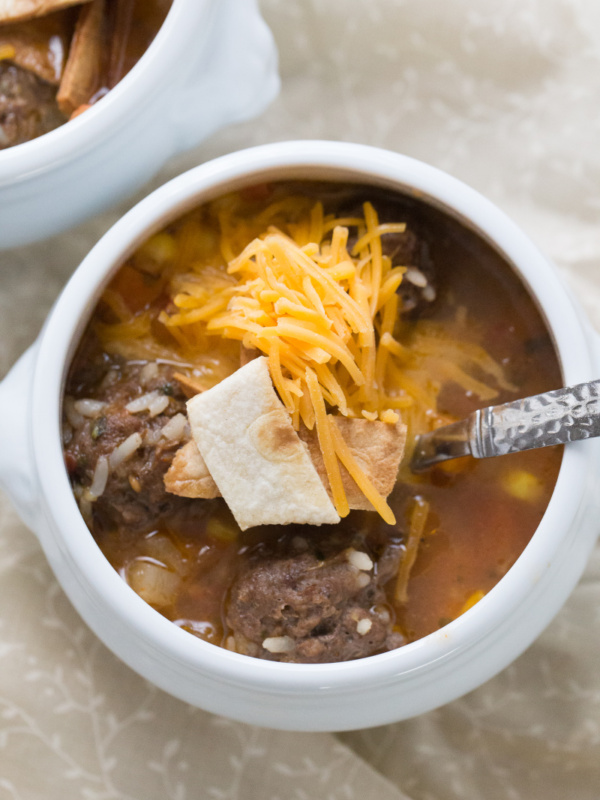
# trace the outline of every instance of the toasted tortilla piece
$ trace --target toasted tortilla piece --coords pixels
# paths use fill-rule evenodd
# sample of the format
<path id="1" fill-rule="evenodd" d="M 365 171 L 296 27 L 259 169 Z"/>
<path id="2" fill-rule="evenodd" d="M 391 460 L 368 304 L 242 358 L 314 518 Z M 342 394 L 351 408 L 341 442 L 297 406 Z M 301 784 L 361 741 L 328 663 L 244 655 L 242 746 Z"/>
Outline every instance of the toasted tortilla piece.
<path id="1" fill-rule="evenodd" d="M 211 476 L 194 440 L 190 441 L 176 452 L 170 467 L 164 477 L 164 484 L 167 491 L 178 496 L 196 499 L 211 499 L 221 496 L 219 489 Z"/>
<path id="2" fill-rule="evenodd" d="M 203 385 L 201 381 L 193 376 L 189 376 L 179 372 L 175 372 L 172 377 L 177 381 L 186 397 L 190 399 L 197 394 L 206 390 L 206 386 Z"/>
<path id="3" fill-rule="evenodd" d="M 73 17 L 71 11 L 67 10 L 39 19 L 0 27 L 0 47 L 11 46 L 15 52 L 10 58 L 11 62 L 28 71 L 50 84 L 58 86 L 62 76 L 73 31 Z"/>
<path id="4" fill-rule="evenodd" d="M 266 358 L 262 357 L 253 360 L 216 386 L 188 401 L 187 408 L 193 437 L 212 477 L 242 530 L 261 524 L 309 524 L 338 523 L 339 518 L 304 445 L 293 428 L 290 417 L 273 388 Z"/>
<path id="5" fill-rule="evenodd" d="M 103 63 L 106 48 L 105 35 L 105 0 L 94 0 L 81 9 L 77 21 L 67 62 L 57 96 L 57 102 L 62 113 L 69 117 L 80 107 L 89 103 L 94 93 L 100 88 Z"/>
<path id="6" fill-rule="evenodd" d="M 405 446 L 406 427 L 400 423 L 392 425 L 378 421 L 372 422 L 365 419 L 333 417 L 354 456 L 367 476 L 382 496 L 387 497 L 393 489 Z M 186 497 L 210 499 L 221 495 L 193 440 L 177 451 L 172 465 L 165 476 L 165 488 L 171 493 Z M 322 456 L 315 431 L 310 431 L 301 424 L 299 435 L 308 447 L 311 458 L 326 490 L 331 494 Z M 350 509 L 374 510 L 343 465 L 340 464 L 341 476 Z"/>
<path id="7" fill-rule="evenodd" d="M 0 0 L 0 24 L 20 21 L 37 17 L 41 17 L 64 8 L 89 2 L 91 0 Z"/>
<path id="8" fill-rule="evenodd" d="M 144 55 L 164 21 L 171 7 L 171 0 L 154 0 L 142 3 L 136 0 L 111 0 L 109 11 L 109 30 L 110 52 L 106 78 L 106 85 L 110 90 L 125 76 Z"/>
<path id="9" fill-rule="evenodd" d="M 385 498 L 389 495 L 395 484 L 399 466 L 404 452 L 407 431 L 406 426 L 399 422 L 394 425 L 387 423 L 359 418 L 348 418 L 341 416 L 331 417 L 359 465 L 381 495 Z M 340 462 L 340 473 L 350 509 L 374 510 L 373 506 L 366 498 L 344 466 Z M 325 466 L 315 430 L 311 431 L 301 425 L 300 437 L 307 445 L 313 462 L 326 488 L 330 492 Z"/>

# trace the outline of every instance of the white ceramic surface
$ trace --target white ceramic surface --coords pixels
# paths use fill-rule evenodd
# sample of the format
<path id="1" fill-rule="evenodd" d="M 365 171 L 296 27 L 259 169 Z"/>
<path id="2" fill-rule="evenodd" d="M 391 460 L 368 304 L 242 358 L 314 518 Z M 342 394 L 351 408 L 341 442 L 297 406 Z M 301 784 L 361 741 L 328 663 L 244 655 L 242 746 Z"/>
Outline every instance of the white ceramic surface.
<path id="1" fill-rule="evenodd" d="M 24 355 L 0 386 L 0 485 L 8 491 L 24 520 L 37 534 L 57 578 L 79 612 L 104 643 L 135 670 L 175 696 L 213 712 L 255 724 L 293 730 L 339 730 L 373 726 L 417 715 L 447 702 L 480 685 L 511 662 L 534 640 L 563 604 L 581 574 L 597 534 L 600 507 L 596 487 L 600 465 L 600 440 L 572 443 L 565 452 L 556 488 L 541 524 L 517 563 L 490 593 L 464 615 L 437 632 L 398 650 L 353 662 L 318 665 L 279 664 L 245 657 L 205 643 L 168 622 L 138 597 L 104 559 L 79 514 L 63 464 L 60 437 L 60 397 L 68 362 L 99 293 L 122 261 L 148 235 L 199 202 L 255 181 L 277 178 L 320 178 L 365 182 L 412 192 L 462 218 L 504 253 L 536 297 L 554 337 L 566 385 L 598 377 L 600 356 L 598 341 L 551 266 L 507 217 L 479 194 L 440 171 L 400 155 L 359 145 L 324 142 L 287 142 L 235 153 L 205 164 L 173 180 L 138 204 L 103 237 L 73 275 L 50 315 L 37 343 Z"/>
<path id="2" fill-rule="evenodd" d="M 132 70 L 105 98 L 76 119 L 35 140 L 0 152 L 0 250 L 38 240 L 62 231 L 103 210 L 132 193 L 158 172 L 169 158 L 196 145 L 219 128 L 259 114 L 279 90 L 276 49 L 270 32 L 260 16 L 256 0 L 175 0 L 165 22 L 146 53 Z"/>

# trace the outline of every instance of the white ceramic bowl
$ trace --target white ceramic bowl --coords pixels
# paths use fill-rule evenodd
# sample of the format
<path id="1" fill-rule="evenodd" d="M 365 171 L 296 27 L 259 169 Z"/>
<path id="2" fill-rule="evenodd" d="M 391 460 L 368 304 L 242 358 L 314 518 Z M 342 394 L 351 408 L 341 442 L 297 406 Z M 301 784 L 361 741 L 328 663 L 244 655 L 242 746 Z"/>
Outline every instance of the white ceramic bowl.
<path id="1" fill-rule="evenodd" d="M 193 147 L 222 126 L 248 118 L 262 111 L 279 91 L 276 50 L 270 31 L 260 16 L 256 0 L 173 0 L 172 8 L 151 46 L 127 76 L 100 102 L 74 120 L 37 139 L 0 152 L 0 250 L 24 244 L 58 233 L 84 220 L 129 195 L 158 172 L 171 156 Z"/>
<path id="2" fill-rule="evenodd" d="M 483 683 L 517 657 L 552 619 L 578 580 L 597 535 L 597 486 L 600 457 L 600 440 L 574 443 L 566 448 L 555 491 L 540 526 L 516 564 L 491 592 L 465 614 L 437 632 L 398 650 L 352 662 L 318 665 L 298 665 L 263 661 L 232 653 L 195 638 L 163 618 L 132 591 L 106 561 L 81 518 L 63 464 L 60 433 L 61 392 L 71 356 L 100 292 L 119 265 L 147 236 L 198 203 L 234 189 L 265 179 L 316 178 L 370 183 L 414 193 L 463 220 L 504 253 L 536 298 L 555 340 L 566 384 L 575 384 L 599 376 L 599 343 L 550 265 L 506 216 L 476 192 L 436 169 L 397 154 L 358 145 L 323 142 L 279 143 L 235 153 L 205 164 L 173 180 L 137 205 L 104 236 L 76 271 L 57 302 L 36 344 L 24 355 L 0 386 L 0 484 L 7 489 L 24 520 L 37 534 L 57 578 L 79 612 L 104 643 L 136 671 L 173 695 L 210 711 L 255 724 L 294 730 L 343 730 L 378 725 L 420 714 L 455 698 Z"/>

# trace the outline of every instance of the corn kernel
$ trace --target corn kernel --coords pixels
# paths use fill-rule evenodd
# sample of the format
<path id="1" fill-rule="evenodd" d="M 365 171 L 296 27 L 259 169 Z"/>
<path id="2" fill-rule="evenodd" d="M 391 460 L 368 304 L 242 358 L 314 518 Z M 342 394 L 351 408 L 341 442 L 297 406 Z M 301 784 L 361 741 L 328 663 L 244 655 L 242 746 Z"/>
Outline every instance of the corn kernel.
<path id="1" fill-rule="evenodd" d="M 462 472 L 472 466 L 473 460 L 469 455 L 464 457 L 454 458 L 440 463 L 435 467 L 449 474 L 457 474 Z"/>
<path id="2" fill-rule="evenodd" d="M 138 249 L 137 254 L 145 261 L 146 259 L 159 267 L 175 259 L 177 252 L 177 246 L 173 236 L 165 232 L 160 232 L 151 237 Z"/>
<path id="3" fill-rule="evenodd" d="M 236 540 L 238 536 L 238 531 L 234 524 L 225 521 L 218 517 L 213 517 L 209 519 L 206 528 L 207 534 L 212 538 L 222 542 L 232 542 Z"/>
<path id="4" fill-rule="evenodd" d="M 16 54 L 16 51 L 13 45 L 9 44 L 2 44 L 0 47 L 0 60 L 9 60 L 14 58 Z"/>
<path id="5" fill-rule="evenodd" d="M 543 484 L 538 477 L 531 473 L 524 470 L 512 470 L 504 475 L 502 479 L 502 486 L 507 493 L 518 499 L 529 502 L 533 502 L 540 498 L 543 488 Z"/>
<path id="6" fill-rule="evenodd" d="M 471 608 L 483 598 L 486 594 L 481 590 L 479 590 L 474 592 L 468 597 L 461 610 L 459 615 L 463 614 Z"/>

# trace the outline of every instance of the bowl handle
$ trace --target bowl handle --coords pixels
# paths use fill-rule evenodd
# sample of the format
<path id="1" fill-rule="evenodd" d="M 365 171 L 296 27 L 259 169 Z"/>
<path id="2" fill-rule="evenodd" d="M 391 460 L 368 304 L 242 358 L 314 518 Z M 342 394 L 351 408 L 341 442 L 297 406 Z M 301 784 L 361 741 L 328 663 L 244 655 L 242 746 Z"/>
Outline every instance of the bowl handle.
<path id="1" fill-rule="evenodd" d="M 28 527 L 35 531 L 38 512 L 37 493 L 35 487 L 35 476 L 30 439 L 31 431 L 30 418 L 31 392 L 37 346 L 33 344 L 19 359 L 0 384 L 0 488 L 6 491 L 21 518 Z"/>
<path id="2" fill-rule="evenodd" d="M 223 126 L 248 119 L 261 113 L 279 92 L 280 82 L 277 69 L 277 50 L 270 30 L 260 15 L 257 0 L 222 0 L 217 6 L 206 46 L 199 48 L 200 57 L 196 59 L 184 83 L 184 89 L 176 94 L 176 106 L 171 117 L 176 120 L 182 148 L 191 148 Z"/>

